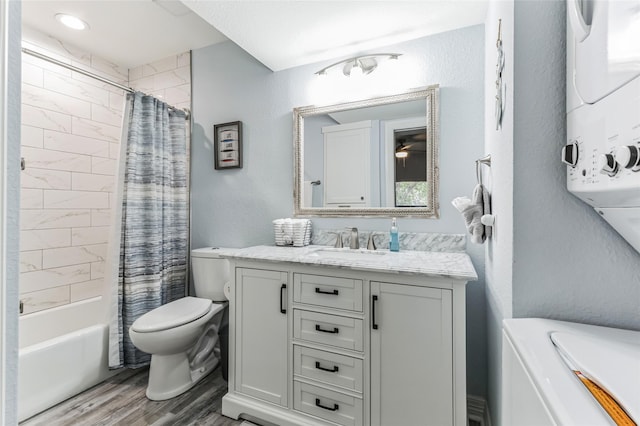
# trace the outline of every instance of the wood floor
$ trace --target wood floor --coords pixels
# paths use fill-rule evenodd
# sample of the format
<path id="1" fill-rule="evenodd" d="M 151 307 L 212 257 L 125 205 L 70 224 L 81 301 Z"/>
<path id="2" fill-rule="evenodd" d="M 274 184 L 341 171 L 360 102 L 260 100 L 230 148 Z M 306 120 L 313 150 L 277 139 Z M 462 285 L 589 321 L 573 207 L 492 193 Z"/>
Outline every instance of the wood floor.
<path id="1" fill-rule="evenodd" d="M 224 417 L 221 413 L 221 400 L 227 389 L 227 384 L 221 376 L 221 369 L 218 368 L 189 391 L 170 400 L 159 402 L 149 401 L 144 394 L 148 378 L 148 368 L 134 370 L 127 370 L 80 394 L 53 407 L 48 410 L 22 422 L 20 426 L 109 426 L 113 425 L 140 426 L 196 425 L 239 426 L 243 422 Z"/>

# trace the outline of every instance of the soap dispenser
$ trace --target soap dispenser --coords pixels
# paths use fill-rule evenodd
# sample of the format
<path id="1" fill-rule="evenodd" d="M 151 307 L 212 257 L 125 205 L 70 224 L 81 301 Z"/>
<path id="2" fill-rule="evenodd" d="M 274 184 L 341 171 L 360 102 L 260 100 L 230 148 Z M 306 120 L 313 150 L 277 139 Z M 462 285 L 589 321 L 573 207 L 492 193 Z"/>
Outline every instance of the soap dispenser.
<path id="1" fill-rule="evenodd" d="M 395 216 L 392 220 L 392 223 L 390 231 L 389 249 L 393 252 L 398 252 L 399 250 L 399 241 L 397 223 Z"/>

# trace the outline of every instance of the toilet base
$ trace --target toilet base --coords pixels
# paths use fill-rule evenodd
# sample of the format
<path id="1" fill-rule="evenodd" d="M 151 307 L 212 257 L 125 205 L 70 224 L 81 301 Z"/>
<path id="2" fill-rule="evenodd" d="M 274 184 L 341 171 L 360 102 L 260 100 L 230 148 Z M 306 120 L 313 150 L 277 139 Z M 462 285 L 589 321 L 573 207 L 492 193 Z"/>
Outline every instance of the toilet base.
<path id="1" fill-rule="evenodd" d="M 154 401 L 161 401 L 173 398 L 187 391 L 195 385 L 217 367 L 218 360 L 214 355 L 202 366 L 194 370 L 191 370 L 187 353 L 169 355 L 152 355 L 149 373 L 149 379 L 146 394 L 147 398 Z"/>

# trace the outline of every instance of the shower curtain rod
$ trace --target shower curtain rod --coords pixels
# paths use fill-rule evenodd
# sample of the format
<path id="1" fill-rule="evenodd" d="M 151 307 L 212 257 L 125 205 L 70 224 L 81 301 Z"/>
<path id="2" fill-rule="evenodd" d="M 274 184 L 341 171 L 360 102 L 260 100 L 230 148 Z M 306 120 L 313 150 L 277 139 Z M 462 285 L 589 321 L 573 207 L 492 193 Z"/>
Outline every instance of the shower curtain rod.
<path id="1" fill-rule="evenodd" d="M 87 71 L 83 69 L 37 52 L 23 47 L 22 52 L 35 57 L 41 59 L 87 76 L 120 89 L 129 93 L 135 93 L 134 89 L 103 77 L 97 74 Z M 186 119 L 190 119 L 190 112 L 187 108 L 182 110 L 186 113 Z M 170 107 L 174 109 L 179 109 L 174 107 Z"/>

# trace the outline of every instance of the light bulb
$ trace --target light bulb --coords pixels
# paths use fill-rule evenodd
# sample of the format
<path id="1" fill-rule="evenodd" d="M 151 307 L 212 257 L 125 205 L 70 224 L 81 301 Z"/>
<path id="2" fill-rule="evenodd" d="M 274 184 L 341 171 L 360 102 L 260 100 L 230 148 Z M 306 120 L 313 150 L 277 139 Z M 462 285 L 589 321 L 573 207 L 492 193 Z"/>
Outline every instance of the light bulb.
<path id="1" fill-rule="evenodd" d="M 407 151 L 398 151 L 395 153 L 395 157 L 398 158 L 406 158 L 408 155 Z"/>
<path id="2" fill-rule="evenodd" d="M 78 30 L 83 30 L 89 27 L 87 23 L 80 19 L 74 16 L 60 13 L 55 15 L 55 18 L 64 25 L 71 29 Z"/>

